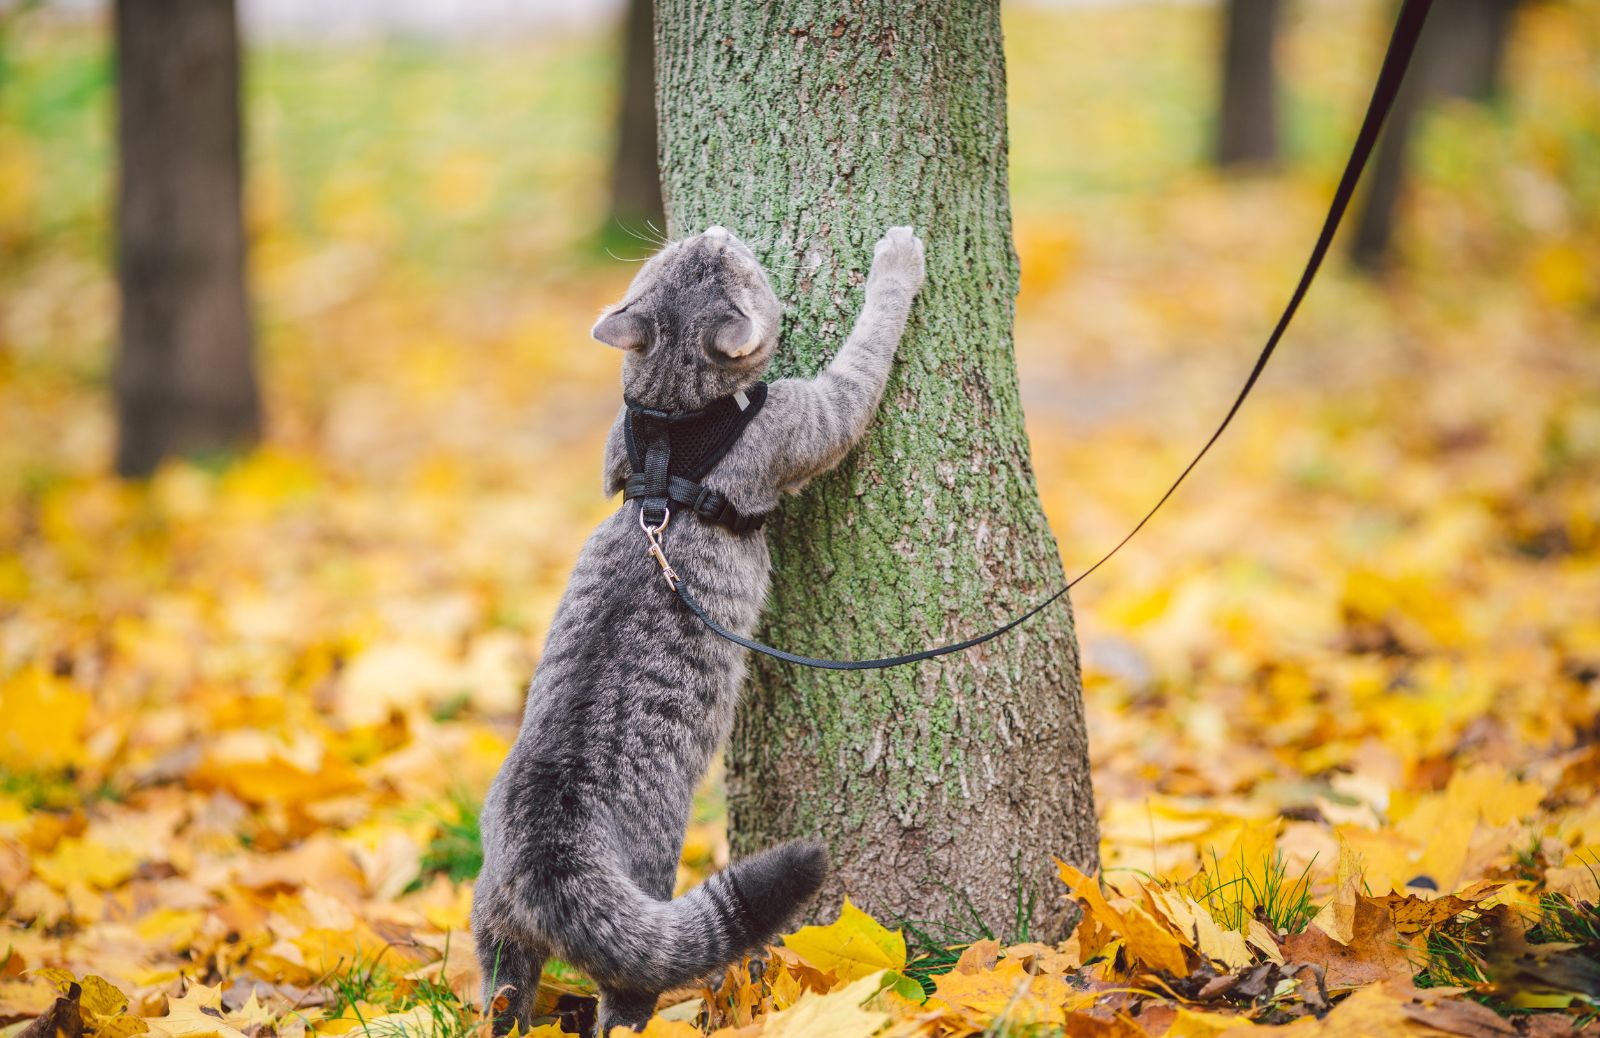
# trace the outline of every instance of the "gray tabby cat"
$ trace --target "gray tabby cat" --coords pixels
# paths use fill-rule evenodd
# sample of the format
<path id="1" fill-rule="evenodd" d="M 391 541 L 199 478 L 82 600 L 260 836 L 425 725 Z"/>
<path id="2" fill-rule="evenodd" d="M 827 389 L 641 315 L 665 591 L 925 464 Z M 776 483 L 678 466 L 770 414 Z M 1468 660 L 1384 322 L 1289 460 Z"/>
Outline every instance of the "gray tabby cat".
<path id="1" fill-rule="evenodd" d="M 581 552 L 532 681 L 518 738 L 487 796 L 481 819 L 485 863 L 475 891 L 472 922 L 484 978 L 485 1007 L 509 984 L 509 1005 L 495 1022 L 498 1033 L 530 1021 L 543 960 L 553 953 L 587 973 L 601 988 L 600 1035 L 619 1025 L 643 1027 L 661 992 L 715 972 L 769 941 L 818 888 L 826 871 L 825 849 L 815 842 L 793 841 L 734 863 L 679 899 L 672 899 L 676 868 L 696 786 L 731 726 L 745 663 L 743 650 L 716 637 L 678 601 L 647 552 L 638 501 L 628 501 L 597 528 Z M 781 307 L 751 249 L 715 225 L 697 236 L 669 244 L 641 268 L 621 304 L 609 309 L 592 331 L 597 340 L 625 351 L 621 380 L 627 398 L 652 409 L 687 412 L 756 384 L 776 351 Z M 780 379 L 740 439 L 703 481 L 745 513 L 762 513 L 840 461 L 867 431 L 924 274 L 923 244 L 908 227 L 896 227 L 877 244 L 859 319 L 839 354 L 816 379 Z M 734 632 L 752 633 L 767 595 L 770 557 L 761 533 L 738 535 L 690 515 L 673 519 L 663 539 L 673 565 L 708 611 Z M 610 432 L 604 463 L 604 490 L 615 495 L 629 475 L 623 410 Z"/>

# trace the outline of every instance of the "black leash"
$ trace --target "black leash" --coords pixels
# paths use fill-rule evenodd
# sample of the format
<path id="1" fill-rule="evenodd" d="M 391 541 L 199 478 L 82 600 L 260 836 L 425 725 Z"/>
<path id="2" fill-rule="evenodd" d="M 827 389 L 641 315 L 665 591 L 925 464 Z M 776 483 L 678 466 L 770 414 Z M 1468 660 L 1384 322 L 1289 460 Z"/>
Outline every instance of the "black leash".
<path id="1" fill-rule="evenodd" d="M 731 632 L 712 618 L 663 562 L 663 567 L 677 595 L 712 632 L 747 649 L 790 663 L 827 670 L 850 671 L 884 669 L 930 659 L 971 648 L 1004 634 L 1048 607 L 1120 551 L 1172 496 L 1226 430 L 1250 394 L 1297 311 L 1325 257 L 1405 75 L 1432 0 L 1404 0 L 1365 117 L 1318 238 L 1296 288 L 1255 363 L 1245 383 L 1218 427 L 1163 495 L 1123 539 L 1085 571 L 1026 612 L 997 629 L 960 642 L 889 658 L 851 661 L 807 657 L 776 648 Z M 659 552 L 659 527 L 651 543 Z"/>

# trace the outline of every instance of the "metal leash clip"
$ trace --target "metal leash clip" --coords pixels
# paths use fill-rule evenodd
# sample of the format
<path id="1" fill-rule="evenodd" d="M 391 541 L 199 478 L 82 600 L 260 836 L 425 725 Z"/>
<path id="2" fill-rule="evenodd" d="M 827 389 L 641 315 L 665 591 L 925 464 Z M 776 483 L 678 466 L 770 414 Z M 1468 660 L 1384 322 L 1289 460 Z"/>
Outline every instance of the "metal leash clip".
<path id="1" fill-rule="evenodd" d="M 645 534 L 649 546 L 646 552 L 659 564 L 663 577 L 673 591 L 677 590 L 678 576 L 671 566 L 664 553 L 661 537 L 670 520 L 670 510 L 665 508 L 663 518 L 659 525 L 652 527 L 646 523 L 643 509 L 640 510 L 639 523 Z"/>

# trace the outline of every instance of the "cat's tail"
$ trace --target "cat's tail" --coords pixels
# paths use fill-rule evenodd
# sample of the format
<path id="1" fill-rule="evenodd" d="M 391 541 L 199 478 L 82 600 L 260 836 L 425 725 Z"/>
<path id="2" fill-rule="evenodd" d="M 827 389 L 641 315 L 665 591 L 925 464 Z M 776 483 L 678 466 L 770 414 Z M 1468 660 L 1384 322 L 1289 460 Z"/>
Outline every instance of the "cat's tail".
<path id="1" fill-rule="evenodd" d="M 720 970 L 772 939 L 798 908 L 818 890 L 826 873 L 826 852 L 818 842 L 793 841 L 737 861 L 682 896 L 666 903 L 649 897 L 617 868 L 607 868 L 557 892 L 534 910 L 560 954 L 603 986 L 631 990 L 660 991 L 684 985 Z"/>

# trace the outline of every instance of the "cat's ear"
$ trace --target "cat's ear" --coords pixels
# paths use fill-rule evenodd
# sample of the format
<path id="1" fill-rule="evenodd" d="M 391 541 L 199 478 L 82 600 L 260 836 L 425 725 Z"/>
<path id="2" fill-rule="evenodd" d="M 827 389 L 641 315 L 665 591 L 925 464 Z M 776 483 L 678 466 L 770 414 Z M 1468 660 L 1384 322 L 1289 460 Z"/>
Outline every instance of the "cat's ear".
<path id="1" fill-rule="evenodd" d="M 617 310 L 604 315 L 593 328 L 591 334 L 597 341 L 622 350 L 640 350 L 646 345 L 648 329 L 643 319 L 625 310 Z"/>
<path id="2" fill-rule="evenodd" d="M 741 314 L 735 314 L 727 319 L 718 330 L 713 338 L 713 348 L 720 355 L 728 359 L 739 359 L 753 352 L 759 345 L 754 326 L 749 318 Z"/>

